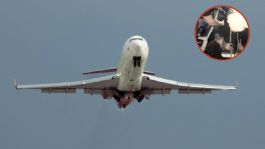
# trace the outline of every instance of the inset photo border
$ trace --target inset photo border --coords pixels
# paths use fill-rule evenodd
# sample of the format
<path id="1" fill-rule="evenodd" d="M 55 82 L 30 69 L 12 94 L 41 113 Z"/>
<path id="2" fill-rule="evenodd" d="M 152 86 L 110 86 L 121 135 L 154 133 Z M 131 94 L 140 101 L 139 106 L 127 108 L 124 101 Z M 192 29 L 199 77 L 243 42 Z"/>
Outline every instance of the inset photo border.
<path id="1" fill-rule="evenodd" d="M 250 39 L 250 29 L 249 24 L 245 16 L 242 12 L 235 8 L 231 6 L 227 5 L 217 5 L 211 7 L 207 9 L 198 17 L 194 30 L 194 35 L 196 43 L 199 49 L 208 57 L 212 59 L 217 60 L 224 61 L 233 59 L 239 56 L 246 49 Z"/>

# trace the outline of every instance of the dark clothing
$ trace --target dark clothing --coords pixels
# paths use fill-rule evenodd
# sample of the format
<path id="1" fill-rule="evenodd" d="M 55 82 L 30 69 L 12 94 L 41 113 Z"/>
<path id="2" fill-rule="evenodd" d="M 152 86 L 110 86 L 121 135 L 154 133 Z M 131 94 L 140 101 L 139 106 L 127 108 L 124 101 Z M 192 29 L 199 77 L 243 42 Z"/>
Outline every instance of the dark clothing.
<path id="1" fill-rule="evenodd" d="M 213 40 L 208 43 L 204 52 L 208 55 L 214 58 L 219 59 L 226 59 L 221 55 L 222 53 L 222 49 L 220 45 L 214 40 Z"/>

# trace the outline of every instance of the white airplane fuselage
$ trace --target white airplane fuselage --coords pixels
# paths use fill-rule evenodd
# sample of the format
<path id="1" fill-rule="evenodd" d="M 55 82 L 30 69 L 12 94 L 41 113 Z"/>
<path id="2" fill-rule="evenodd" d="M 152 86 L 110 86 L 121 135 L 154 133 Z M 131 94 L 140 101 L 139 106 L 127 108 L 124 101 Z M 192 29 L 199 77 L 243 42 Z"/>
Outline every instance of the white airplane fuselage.
<path id="1" fill-rule="evenodd" d="M 120 77 L 119 76 L 119 81 L 117 89 L 120 91 L 131 92 L 138 91 L 141 89 L 142 77 L 144 71 L 148 56 L 148 51 L 149 51 L 147 42 L 146 41 L 143 37 L 139 36 L 131 36 L 125 43 L 123 47 L 120 62 L 118 67 L 117 72 Z"/>

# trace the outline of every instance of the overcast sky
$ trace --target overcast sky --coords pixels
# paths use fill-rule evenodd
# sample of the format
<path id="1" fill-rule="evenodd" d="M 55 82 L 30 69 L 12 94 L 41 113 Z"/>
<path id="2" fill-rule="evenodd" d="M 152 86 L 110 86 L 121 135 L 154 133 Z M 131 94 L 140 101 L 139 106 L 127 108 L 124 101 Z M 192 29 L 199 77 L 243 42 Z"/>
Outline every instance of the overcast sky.
<path id="1" fill-rule="evenodd" d="M 234 1 L 226 2 L 243 12 L 248 19 L 251 29 L 251 41 L 245 52 L 234 60 L 223 62 L 215 61 L 208 58 L 199 51 L 195 43 L 193 31 L 197 18 L 206 8 L 218 4 L 224 4 L 224 1 L 209 2 L 205 1 L 167 1 L 135 0 L 126 2 L 122 0 L 105 1 L 100 0 L 0 0 L 0 128 L 0 149 L 7 149 L 21 148 L 30 149 L 62 148 L 67 149 L 78 148 L 85 149 L 109 148 L 107 149 L 126 148 L 130 149 L 139 148 L 147 148 L 158 149 L 162 148 L 203 149 L 233 149 L 237 148 L 244 149 L 254 148 L 259 149 L 265 148 L 265 97 L 264 87 L 265 81 L 264 19 L 264 2 L 242 1 L 238 2 Z M 123 112 L 119 111 L 114 101 L 104 102 L 100 96 L 92 96 L 84 94 L 81 91 L 74 95 L 56 94 L 43 94 L 35 90 L 15 90 L 11 80 L 15 79 L 20 83 L 42 83 L 80 80 L 85 78 L 80 74 L 85 71 L 118 66 L 122 46 L 127 38 L 135 34 L 144 36 L 149 43 L 150 53 L 146 69 L 156 72 L 159 76 L 180 81 L 217 84 L 232 85 L 239 80 L 239 90 L 230 92 L 218 92 L 208 95 L 180 95 L 175 92 L 166 96 L 152 96 L 150 101 L 145 100 L 140 105 L 136 102 L 132 104 Z"/>

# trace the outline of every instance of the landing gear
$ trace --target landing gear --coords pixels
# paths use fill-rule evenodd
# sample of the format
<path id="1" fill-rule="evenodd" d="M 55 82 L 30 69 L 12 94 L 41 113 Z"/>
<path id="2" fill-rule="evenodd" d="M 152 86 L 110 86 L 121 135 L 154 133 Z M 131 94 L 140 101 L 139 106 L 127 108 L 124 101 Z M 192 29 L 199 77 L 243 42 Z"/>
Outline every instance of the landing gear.
<path id="1" fill-rule="evenodd" d="M 134 55 L 133 60 L 134 67 L 138 67 L 136 66 L 141 67 L 141 56 L 135 56 Z"/>
<path id="2" fill-rule="evenodd" d="M 121 99 L 121 97 L 116 95 L 113 95 L 113 97 L 118 103 Z"/>
<path id="3" fill-rule="evenodd" d="M 135 100 L 136 100 L 140 103 L 145 97 L 148 101 L 150 95 L 146 93 L 148 92 L 144 90 L 143 90 L 132 92 L 127 92 L 116 90 L 116 92 L 114 93 L 112 97 L 114 98 L 119 108 L 124 109 L 131 103 Z"/>
<path id="4" fill-rule="evenodd" d="M 145 96 L 143 95 L 140 96 L 136 98 L 139 103 L 143 100 Z"/>
<path id="5" fill-rule="evenodd" d="M 117 90 L 116 94 L 114 95 L 113 96 L 113 97 L 116 101 L 119 108 L 124 109 L 128 106 L 126 105 L 129 105 L 134 99 L 132 95 L 132 93 L 128 93 L 120 91 Z"/>
<path id="6" fill-rule="evenodd" d="M 134 97 L 139 103 L 144 99 L 145 95 L 142 95 L 140 91 L 138 91 L 134 93 Z"/>

